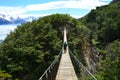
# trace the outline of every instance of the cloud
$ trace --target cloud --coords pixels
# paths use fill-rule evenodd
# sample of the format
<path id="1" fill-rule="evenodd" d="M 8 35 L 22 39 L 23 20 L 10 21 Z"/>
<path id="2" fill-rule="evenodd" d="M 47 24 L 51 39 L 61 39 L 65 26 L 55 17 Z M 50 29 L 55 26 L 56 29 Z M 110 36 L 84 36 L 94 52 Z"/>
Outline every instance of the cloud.
<path id="1" fill-rule="evenodd" d="M 100 0 L 103 1 L 108 1 L 109 2 L 113 0 Z"/>
<path id="2" fill-rule="evenodd" d="M 5 38 L 7 35 L 8 34 L 12 31 L 18 26 L 16 25 L 0 25 L 0 40 Z"/>
<path id="3" fill-rule="evenodd" d="M 0 6 L 0 14 L 6 14 L 6 13 L 11 15 L 14 14 L 21 14 L 27 12 L 27 10 L 23 7 L 19 7 L 15 6 L 17 7 L 5 6 Z"/>
<path id="4" fill-rule="evenodd" d="M 98 6 L 104 5 L 108 4 L 104 2 L 100 2 L 99 0 L 70 0 L 68 1 L 58 1 L 46 3 L 40 4 L 34 4 L 26 6 L 27 10 L 31 11 L 42 10 L 58 9 L 63 8 L 71 8 L 84 9 L 95 9 L 97 5 Z"/>
<path id="5" fill-rule="evenodd" d="M 30 11 L 40 11 L 47 10 L 56 9 L 67 8 L 82 9 L 89 9 L 87 10 L 95 9 L 97 5 L 98 6 L 104 5 L 108 4 L 108 3 L 100 1 L 101 0 L 61 0 L 63 1 L 59 0 L 57 1 L 51 2 L 39 4 L 33 4 L 20 7 L 22 6 L 10 7 L 12 6 L 8 7 L 10 6 L 0 6 L 0 15 L 1 13 L 6 14 L 4 13 L 11 14 L 24 14 Z"/>

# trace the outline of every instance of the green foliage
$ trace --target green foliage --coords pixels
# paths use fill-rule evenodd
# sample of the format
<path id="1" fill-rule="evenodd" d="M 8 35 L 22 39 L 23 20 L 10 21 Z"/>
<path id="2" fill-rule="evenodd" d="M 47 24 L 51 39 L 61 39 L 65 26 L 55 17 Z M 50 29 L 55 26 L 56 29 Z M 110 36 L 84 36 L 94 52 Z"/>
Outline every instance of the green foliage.
<path id="1" fill-rule="evenodd" d="M 77 27 L 76 25 L 76 28 L 73 28 L 72 32 L 70 29 L 68 33 L 69 34 L 68 37 L 69 45 L 71 49 L 74 53 L 78 53 L 75 55 L 79 57 L 77 58 L 81 59 L 79 60 L 83 62 L 81 63 L 85 63 L 83 59 L 83 57 L 84 59 L 83 54 L 80 53 L 84 53 L 83 52 L 87 47 L 88 46 L 90 45 L 90 39 L 89 41 L 90 37 L 90 33 L 91 33 L 89 29 L 85 26 L 80 23 Z"/>
<path id="2" fill-rule="evenodd" d="M 95 76 L 96 76 L 98 80 L 119 80 L 120 78 L 120 40 L 120 9 L 120 2 L 119 0 L 115 0 L 116 2 L 109 5 L 106 5 L 101 7 L 97 7 L 96 10 L 92 10 L 90 13 L 80 20 L 80 22 L 81 22 L 89 28 L 91 32 L 91 39 L 90 37 L 92 47 L 96 47 L 95 48 L 98 54 L 99 62 L 97 68 L 97 70 Z"/>
<path id="3" fill-rule="evenodd" d="M 117 2 L 113 4 L 108 5 L 100 7 L 96 7 L 98 8 L 96 10 L 92 10 L 89 14 L 82 19 L 81 22 L 87 26 L 92 31 L 92 35 L 94 38 L 96 35 L 98 40 L 100 40 L 98 41 L 104 45 L 109 43 L 117 39 L 120 39 L 120 34 L 119 36 L 120 32 L 120 9 L 119 11 L 120 7 L 120 1 Z"/>
<path id="4" fill-rule="evenodd" d="M 112 0 L 111 4 L 119 2 L 120 0 Z"/>
<path id="5" fill-rule="evenodd" d="M 98 76 L 96 77 L 100 80 L 119 80 L 120 78 L 119 74 L 120 76 L 120 41 L 115 41 L 109 45 L 107 50 L 105 50 L 106 52 L 106 57 L 103 61 L 102 59 L 99 65 L 99 69 L 96 75 Z"/>
<path id="6" fill-rule="evenodd" d="M 22 80 L 37 80 L 40 76 L 56 57 L 61 49 L 62 45 L 63 35 L 63 29 L 66 25 L 68 31 L 67 33 L 68 39 L 68 43 L 70 48 L 81 61 L 85 66 L 86 64 L 85 57 L 89 58 L 95 62 L 96 55 L 99 60 L 99 61 L 97 69 L 95 76 L 96 76 L 98 80 L 119 80 L 120 66 L 120 14 L 120 3 L 119 1 L 115 3 L 101 7 L 97 7 L 97 9 L 92 11 L 87 15 L 79 21 L 66 14 L 55 14 L 48 16 L 46 16 L 37 20 L 23 24 L 19 25 L 14 31 L 9 34 L 2 44 L 0 44 L 0 73 L 3 77 L 8 78 Z M 94 54 L 94 53 L 96 49 L 97 54 Z M 91 80 L 91 76 L 90 78 L 87 80 Z"/>
<path id="7" fill-rule="evenodd" d="M 4 41 L 3 45 L 1 49 L 0 56 L 1 57 L 0 67 L 2 70 L 6 70 L 6 72 L 12 75 L 12 79 L 29 80 L 38 80 L 38 79 L 40 76 L 51 63 L 54 59 L 57 54 L 58 56 L 58 54 L 62 47 L 63 33 L 63 29 L 65 25 L 68 28 L 70 35 L 67 36 L 70 36 L 70 43 L 71 41 L 70 48 L 74 42 L 76 46 L 77 42 L 76 44 L 74 40 L 75 40 L 81 43 L 84 42 L 85 45 L 86 43 L 88 39 L 86 39 L 87 34 L 89 34 L 89 32 L 87 28 L 79 23 L 79 21 L 73 18 L 66 14 L 52 14 L 54 15 L 46 16 L 44 17 L 34 21 L 19 25 L 13 32 L 10 32 L 10 33 Z M 76 39 L 74 38 L 77 36 L 78 36 Z M 84 39 L 83 41 L 82 39 L 83 37 Z M 79 34 L 82 33 L 83 31 L 83 34 Z M 81 39 L 79 39 L 80 37 Z M 84 41 L 85 39 L 86 41 Z"/>
<path id="8" fill-rule="evenodd" d="M 5 70 L 0 70 L 0 80 L 3 80 L 10 79 L 12 76 L 4 71 Z"/>

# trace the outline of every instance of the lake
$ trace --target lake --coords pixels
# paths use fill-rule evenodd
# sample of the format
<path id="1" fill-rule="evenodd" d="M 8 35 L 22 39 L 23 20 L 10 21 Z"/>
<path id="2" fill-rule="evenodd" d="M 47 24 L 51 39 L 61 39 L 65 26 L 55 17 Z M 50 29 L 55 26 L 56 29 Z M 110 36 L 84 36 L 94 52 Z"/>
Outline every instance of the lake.
<path id="1" fill-rule="evenodd" d="M 4 40 L 6 38 L 7 34 L 8 34 L 16 28 L 18 27 L 16 26 L 20 24 L 10 24 L 8 25 L 0 25 L 0 40 Z"/>

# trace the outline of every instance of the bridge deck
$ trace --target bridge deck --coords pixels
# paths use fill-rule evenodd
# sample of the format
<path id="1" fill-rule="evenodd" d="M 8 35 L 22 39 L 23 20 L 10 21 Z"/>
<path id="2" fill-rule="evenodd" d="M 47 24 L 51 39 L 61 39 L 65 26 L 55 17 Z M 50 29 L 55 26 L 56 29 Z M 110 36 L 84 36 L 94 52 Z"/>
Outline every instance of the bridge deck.
<path id="1" fill-rule="evenodd" d="M 70 57 L 69 52 L 68 54 L 68 49 L 67 47 L 67 51 L 64 53 L 62 55 L 59 67 L 56 78 L 56 80 L 78 80 L 73 67 Z"/>

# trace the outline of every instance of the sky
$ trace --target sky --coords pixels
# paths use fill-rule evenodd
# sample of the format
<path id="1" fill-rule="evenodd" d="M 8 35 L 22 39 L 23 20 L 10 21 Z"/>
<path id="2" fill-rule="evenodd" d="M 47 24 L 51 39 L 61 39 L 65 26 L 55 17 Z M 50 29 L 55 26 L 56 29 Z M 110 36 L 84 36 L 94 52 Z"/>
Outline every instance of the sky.
<path id="1" fill-rule="evenodd" d="M 97 7 L 95 6 L 100 6 L 109 4 L 112 0 L 0 0 L 0 14 L 6 14 L 6 13 L 10 15 L 22 15 L 26 16 L 30 15 L 39 16 L 43 16 L 53 14 L 59 13 L 64 14 L 69 14 L 74 17 L 77 18 L 83 17 L 85 15 L 89 12 L 90 12 L 91 9 L 95 9 Z"/>
<path id="2" fill-rule="evenodd" d="M 92 9 L 94 9 L 98 6 L 106 5 L 110 3 L 113 0 L 0 0 L 0 14 L 12 15 L 15 16 L 13 15 L 17 16 L 15 15 L 22 16 L 33 16 L 42 17 L 44 16 L 58 13 L 63 14 L 67 14 L 71 15 L 71 16 L 76 18 L 80 18 L 84 16 L 89 13 Z M 7 35 L 8 33 L 9 35 L 9 32 L 14 30 L 15 29 L 17 25 L 0 25 L 0 39 L 4 40 Z"/>

